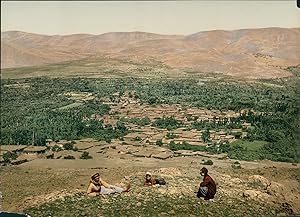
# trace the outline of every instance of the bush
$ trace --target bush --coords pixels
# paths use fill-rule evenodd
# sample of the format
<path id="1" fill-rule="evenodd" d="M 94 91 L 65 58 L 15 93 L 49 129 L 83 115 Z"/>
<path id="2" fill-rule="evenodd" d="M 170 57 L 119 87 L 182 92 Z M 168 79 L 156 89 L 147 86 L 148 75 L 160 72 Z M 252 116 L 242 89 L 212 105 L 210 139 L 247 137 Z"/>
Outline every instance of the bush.
<path id="1" fill-rule="evenodd" d="M 202 134 L 202 139 L 204 143 L 205 141 L 205 143 L 210 141 L 210 132 L 207 128 Z"/>
<path id="2" fill-rule="evenodd" d="M 141 141 L 142 139 L 142 138 L 137 136 L 137 137 L 134 138 L 133 141 Z"/>
<path id="3" fill-rule="evenodd" d="M 171 151 L 184 150 L 201 151 L 205 151 L 206 149 L 206 147 L 204 146 L 200 146 L 192 145 L 186 142 L 185 141 L 181 143 L 177 143 L 177 144 L 173 141 L 171 141 L 168 146 L 169 146 L 169 149 L 173 150 Z"/>
<path id="4" fill-rule="evenodd" d="M 233 169 L 241 169 L 241 165 L 239 161 L 235 161 L 231 166 Z"/>
<path id="5" fill-rule="evenodd" d="M 173 139 L 179 137 L 173 133 L 168 132 L 166 136 L 167 139 Z"/>
<path id="6" fill-rule="evenodd" d="M 74 144 L 72 143 L 65 143 L 63 146 L 64 149 L 67 150 L 73 150 Z"/>
<path id="7" fill-rule="evenodd" d="M 151 124 L 151 120 L 147 117 L 143 118 L 131 118 L 128 122 L 141 126 L 145 126 L 146 125 Z"/>
<path id="8" fill-rule="evenodd" d="M 231 165 L 233 169 L 241 169 L 241 165 L 239 164 L 233 164 Z"/>
<path id="9" fill-rule="evenodd" d="M 12 161 L 10 160 L 15 160 L 17 158 L 17 154 L 13 152 L 7 151 L 9 152 L 4 153 L 3 155 L 3 159 L 5 163 L 9 163 Z"/>
<path id="10" fill-rule="evenodd" d="M 64 156 L 64 159 L 75 159 L 75 157 L 71 155 L 67 155 L 69 156 Z"/>
<path id="11" fill-rule="evenodd" d="M 157 127 L 158 128 L 162 128 L 170 130 L 176 129 L 184 125 L 183 124 L 181 121 L 177 120 L 172 116 L 171 117 L 167 117 L 159 118 L 158 119 L 154 121 L 153 126 Z"/>
<path id="12" fill-rule="evenodd" d="M 62 151 L 64 149 L 60 147 L 61 146 L 56 145 L 54 146 L 53 146 L 51 150 L 54 152 Z"/>
<path id="13" fill-rule="evenodd" d="M 208 160 L 204 162 L 203 165 L 213 165 L 213 161 L 212 160 Z"/>
<path id="14" fill-rule="evenodd" d="M 84 151 L 80 157 L 80 159 L 92 159 L 92 156 L 89 155 L 89 152 L 85 151 Z"/>
<path id="15" fill-rule="evenodd" d="M 162 146 L 163 144 L 162 140 L 157 140 L 156 143 L 157 146 Z"/>

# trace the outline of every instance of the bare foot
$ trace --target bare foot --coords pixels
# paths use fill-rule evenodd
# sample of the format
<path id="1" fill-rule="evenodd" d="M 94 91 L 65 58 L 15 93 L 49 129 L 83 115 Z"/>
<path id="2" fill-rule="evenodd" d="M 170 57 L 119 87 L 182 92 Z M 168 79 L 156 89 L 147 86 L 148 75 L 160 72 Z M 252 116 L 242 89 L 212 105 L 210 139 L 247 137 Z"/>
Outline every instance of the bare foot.
<path id="1" fill-rule="evenodd" d="M 128 183 L 125 188 L 123 192 L 129 192 L 131 186 L 130 183 Z"/>

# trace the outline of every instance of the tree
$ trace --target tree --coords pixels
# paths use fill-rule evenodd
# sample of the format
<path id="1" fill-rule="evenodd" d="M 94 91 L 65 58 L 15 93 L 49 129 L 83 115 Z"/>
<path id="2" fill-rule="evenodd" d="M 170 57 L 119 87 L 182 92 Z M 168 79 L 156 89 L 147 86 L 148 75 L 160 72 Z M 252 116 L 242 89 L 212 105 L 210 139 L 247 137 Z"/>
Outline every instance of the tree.
<path id="1" fill-rule="evenodd" d="M 64 149 L 67 150 L 73 150 L 74 145 L 71 143 L 65 143 L 63 146 Z"/>
<path id="2" fill-rule="evenodd" d="M 75 159 L 75 157 L 71 155 L 67 155 L 69 156 L 65 156 L 64 159 Z"/>
<path id="3" fill-rule="evenodd" d="M 209 129 L 206 129 L 202 134 L 202 138 L 203 142 L 209 142 L 210 140 L 210 134 Z"/>
<path id="4" fill-rule="evenodd" d="M 5 163 L 9 163 L 12 161 L 10 160 L 15 160 L 17 158 L 17 154 L 13 152 L 7 151 L 9 152 L 4 153 L 3 155 L 3 159 Z"/>
<path id="5" fill-rule="evenodd" d="M 162 140 L 160 139 L 161 140 L 157 140 L 156 143 L 157 146 L 162 146 L 163 144 Z"/>
<path id="6" fill-rule="evenodd" d="M 89 152 L 85 151 L 84 151 L 80 157 L 80 159 L 92 159 L 92 156 L 89 155 Z"/>

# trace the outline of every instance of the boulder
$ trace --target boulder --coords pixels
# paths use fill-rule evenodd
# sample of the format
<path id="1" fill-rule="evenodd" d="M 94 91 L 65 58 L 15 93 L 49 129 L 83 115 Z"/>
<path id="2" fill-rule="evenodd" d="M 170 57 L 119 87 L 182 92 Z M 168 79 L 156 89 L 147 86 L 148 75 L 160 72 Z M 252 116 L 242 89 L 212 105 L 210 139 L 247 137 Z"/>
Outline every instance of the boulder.
<path id="1" fill-rule="evenodd" d="M 151 156 L 154 158 L 155 158 L 163 160 L 173 157 L 173 154 L 171 153 L 158 153 L 160 154 L 155 154 Z"/>
<path id="2" fill-rule="evenodd" d="M 244 182 L 240 179 L 238 178 L 233 178 L 229 181 L 231 182 L 228 182 L 229 187 L 234 187 L 238 185 L 240 185 Z M 216 180 L 215 180 L 214 178 L 215 182 L 217 182 Z M 218 185 L 217 183 L 215 184 Z"/>
<path id="3" fill-rule="evenodd" d="M 253 199 L 257 198 L 258 194 L 262 192 L 255 190 L 245 190 L 243 193 L 243 197 Z"/>
<path id="4" fill-rule="evenodd" d="M 257 190 L 245 190 L 243 193 L 243 197 L 252 199 L 257 200 L 263 201 L 266 202 L 270 202 L 271 196 L 267 194 Z"/>
<path id="5" fill-rule="evenodd" d="M 248 177 L 248 180 L 249 184 L 255 185 L 257 187 L 262 187 L 265 191 L 270 184 L 271 184 L 269 180 L 262 176 L 258 175 L 255 175 Z"/>
<path id="6" fill-rule="evenodd" d="M 132 153 L 133 156 L 137 157 L 141 157 L 150 158 L 153 153 L 150 151 L 145 150 L 143 151 L 144 150 Z"/>
<path id="7" fill-rule="evenodd" d="M 285 192 L 286 192 L 286 191 L 283 185 L 279 183 L 275 182 L 271 182 L 269 186 L 267 188 L 267 193 L 270 195 L 278 197 L 283 197 Z"/>

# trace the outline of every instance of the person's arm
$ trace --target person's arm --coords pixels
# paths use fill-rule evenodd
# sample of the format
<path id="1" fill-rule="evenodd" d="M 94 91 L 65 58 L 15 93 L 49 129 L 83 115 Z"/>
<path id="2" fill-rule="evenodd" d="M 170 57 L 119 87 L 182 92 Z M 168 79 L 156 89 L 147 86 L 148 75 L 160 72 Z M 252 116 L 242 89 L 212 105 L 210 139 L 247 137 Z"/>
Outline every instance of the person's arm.
<path id="1" fill-rule="evenodd" d="M 210 181 L 209 177 L 207 176 L 205 176 L 203 182 L 200 183 L 200 187 L 203 187 L 208 185 Z"/>
<path id="2" fill-rule="evenodd" d="M 149 186 L 153 185 L 152 181 L 145 181 L 144 184 L 144 186 Z"/>
<path id="3" fill-rule="evenodd" d="M 96 192 L 94 187 L 92 183 L 90 183 L 87 190 L 87 195 L 90 196 L 98 196 L 99 194 L 99 192 Z"/>
<path id="4" fill-rule="evenodd" d="M 104 181 L 100 178 L 100 179 L 99 183 L 105 187 L 108 188 L 113 188 L 113 186 Z"/>

